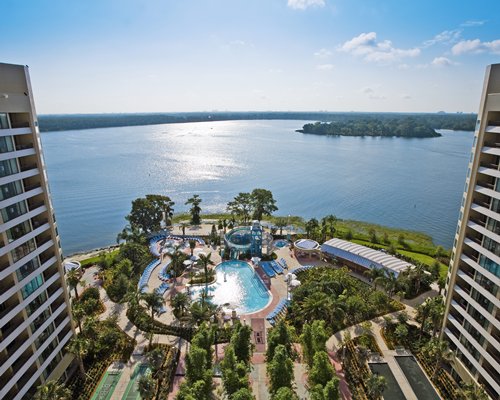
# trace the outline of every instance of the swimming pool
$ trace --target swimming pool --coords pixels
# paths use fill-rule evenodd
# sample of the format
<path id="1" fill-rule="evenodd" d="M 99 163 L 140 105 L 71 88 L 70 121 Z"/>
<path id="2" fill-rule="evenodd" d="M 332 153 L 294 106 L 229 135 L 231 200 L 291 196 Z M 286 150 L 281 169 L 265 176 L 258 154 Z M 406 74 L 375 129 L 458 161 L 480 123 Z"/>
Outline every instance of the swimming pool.
<path id="1" fill-rule="evenodd" d="M 440 400 L 440 398 L 429 380 L 413 356 L 396 356 L 395 359 L 401 369 L 406 377 L 412 389 L 419 400 Z"/>
<path id="2" fill-rule="evenodd" d="M 238 313 L 246 314 L 255 312 L 265 307 L 268 303 L 270 299 L 270 294 L 260 278 L 249 264 L 245 262 L 236 260 L 231 260 L 219 264 L 215 269 L 217 277 L 215 283 L 208 286 L 208 292 L 211 297 L 210 301 L 218 305 L 223 306 L 228 303 L 230 308 L 234 307 Z M 204 286 L 193 287 L 192 294 L 193 298 L 198 297 L 202 290 L 206 290 Z"/>
<path id="3" fill-rule="evenodd" d="M 390 368 L 387 363 L 370 363 L 369 366 L 373 373 L 383 376 L 386 380 L 386 388 L 383 393 L 384 399 L 397 400 L 407 400 L 403 393 L 401 389 Z"/>
<path id="4" fill-rule="evenodd" d="M 274 246 L 278 248 L 282 248 L 288 245 L 290 243 L 286 240 L 282 239 L 279 239 L 274 242 Z"/>
<path id="5" fill-rule="evenodd" d="M 122 395 L 122 400 L 140 400 L 141 398 L 138 387 L 138 382 L 140 377 L 149 373 L 150 373 L 149 365 L 143 364 L 139 364 L 135 369 L 130 379 L 129 383 L 123 396 Z"/>

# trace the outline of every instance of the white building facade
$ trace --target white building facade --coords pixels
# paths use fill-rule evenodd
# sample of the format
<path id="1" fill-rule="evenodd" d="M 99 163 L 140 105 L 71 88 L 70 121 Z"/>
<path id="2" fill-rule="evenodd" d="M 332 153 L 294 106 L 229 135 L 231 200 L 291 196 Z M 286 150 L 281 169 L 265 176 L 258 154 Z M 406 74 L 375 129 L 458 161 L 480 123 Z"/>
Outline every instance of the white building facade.
<path id="1" fill-rule="evenodd" d="M 62 379 L 73 358 L 70 354 L 65 354 L 63 349 L 74 333 L 70 312 L 68 292 L 64 280 L 58 232 L 50 197 L 32 91 L 27 67 L 0 63 L 0 399 L 25 399 L 33 396 L 37 386 L 50 379 Z"/>
<path id="2" fill-rule="evenodd" d="M 492 399 L 500 399 L 500 204 L 500 63 L 487 68 L 469 163 L 457 230 L 455 237 L 446 289 L 446 311 L 442 336 L 450 342 L 450 348 L 456 353 L 452 373 L 457 380 L 472 381 L 483 386 Z"/>

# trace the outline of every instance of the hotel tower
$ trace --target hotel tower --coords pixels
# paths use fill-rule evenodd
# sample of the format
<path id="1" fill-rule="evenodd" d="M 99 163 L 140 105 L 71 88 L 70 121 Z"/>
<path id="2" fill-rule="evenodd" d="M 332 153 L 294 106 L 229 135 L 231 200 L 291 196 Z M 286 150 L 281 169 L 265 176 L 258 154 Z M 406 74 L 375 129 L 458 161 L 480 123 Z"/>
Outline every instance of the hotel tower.
<path id="1" fill-rule="evenodd" d="M 458 381 L 474 382 L 482 386 L 492 399 L 500 399 L 500 204 L 500 63 L 487 68 L 484 84 L 468 167 L 465 186 L 453 248 L 446 289 L 446 311 L 444 323 L 443 335 L 456 355 L 452 373 Z"/>
<path id="2" fill-rule="evenodd" d="M 72 355 L 64 353 L 64 347 L 73 334 L 73 327 L 70 315 L 68 293 L 64 281 L 58 232 L 49 191 L 32 91 L 27 67 L 0 63 L 0 399 L 23 399 L 32 397 L 37 386 L 48 380 L 63 378 L 67 367 L 72 362 Z"/>

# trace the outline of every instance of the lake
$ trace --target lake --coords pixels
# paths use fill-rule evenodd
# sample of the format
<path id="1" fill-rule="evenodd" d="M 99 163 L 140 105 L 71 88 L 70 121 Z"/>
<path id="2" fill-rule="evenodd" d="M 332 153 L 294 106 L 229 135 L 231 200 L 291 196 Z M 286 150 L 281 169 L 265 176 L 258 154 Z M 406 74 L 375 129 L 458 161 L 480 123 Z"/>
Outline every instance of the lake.
<path id="1" fill-rule="evenodd" d="M 203 201 L 201 205 L 204 212 L 224 211 L 228 201 L 240 192 L 248 192 L 255 188 L 264 188 L 272 191 L 279 207 L 278 215 L 299 215 L 308 218 L 333 214 L 344 219 L 355 219 L 424 232 L 432 236 L 435 242 L 450 248 L 453 240 L 473 137 L 473 132 L 441 131 L 443 137 L 424 139 L 354 137 L 330 137 L 300 134 L 294 131 L 310 121 L 257 120 L 191 123 L 109 128 L 75 131 L 47 132 L 41 134 L 50 187 L 63 249 L 66 255 L 116 243 L 116 235 L 123 227 L 133 199 L 152 193 L 169 195 L 175 202 L 175 212 L 186 211 L 185 201 L 194 194 L 199 194 Z"/>

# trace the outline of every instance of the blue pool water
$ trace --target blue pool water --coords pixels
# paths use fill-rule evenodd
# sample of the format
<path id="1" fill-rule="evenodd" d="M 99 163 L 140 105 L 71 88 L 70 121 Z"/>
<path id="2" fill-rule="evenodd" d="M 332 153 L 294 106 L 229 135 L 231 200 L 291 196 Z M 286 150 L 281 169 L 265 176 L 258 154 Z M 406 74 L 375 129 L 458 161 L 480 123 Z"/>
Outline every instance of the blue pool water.
<path id="1" fill-rule="evenodd" d="M 220 264 L 216 267 L 217 281 L 207 287 L 211 297 L 211 301 L 216 304 L 222 306 L 229 304 L 229 308 L 235 307 L 236 313 L 243 314 L 252 313 L 265 307 L 268 303 L 270 299 L 270 294 L 259 277 L 248 263 L 236 260 L 231 260 Z M 193 290 L 193 297 L 197 297 L 205 287 L 198 287 Z"/>
<path id="2" fill-rule="evenodd" d="M 281 240 L 277 240 L 274 242 L 274 246 L 278 248 L 282 248 L 288 245 L 289 243 L 288 241 L 284 240 L 279 239 Z"/>

